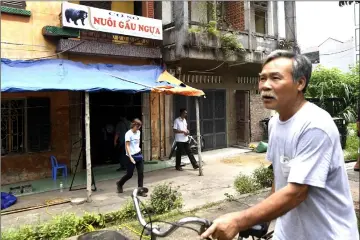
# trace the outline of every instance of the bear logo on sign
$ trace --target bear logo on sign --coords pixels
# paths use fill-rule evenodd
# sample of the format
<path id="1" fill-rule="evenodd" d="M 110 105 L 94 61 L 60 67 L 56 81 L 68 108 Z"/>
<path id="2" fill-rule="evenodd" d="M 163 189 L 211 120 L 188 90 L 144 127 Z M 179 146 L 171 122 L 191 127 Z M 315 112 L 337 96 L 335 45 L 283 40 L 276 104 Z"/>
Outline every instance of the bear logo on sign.
<path id="1" fill-rule="evenodd" d="M 88 17 L 88 13 L 86 11 L 82 10 L 78 10 L 69 8 L 65 10 L 65 17 L 67 22 L 70 23 L 70 18 L 74 24 L 77 25 L 78 25 L 77 22 L 80 18 L 81 21 L 83 26 L 85 26 L 84 20 Z"/>

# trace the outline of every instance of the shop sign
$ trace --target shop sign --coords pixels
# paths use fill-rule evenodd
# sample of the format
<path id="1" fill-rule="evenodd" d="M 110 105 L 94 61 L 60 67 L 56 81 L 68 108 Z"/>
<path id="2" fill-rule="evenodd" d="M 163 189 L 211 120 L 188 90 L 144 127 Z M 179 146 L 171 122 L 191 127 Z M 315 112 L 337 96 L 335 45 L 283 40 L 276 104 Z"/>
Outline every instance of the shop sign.
<path id="1" fill-rule="evenodd" d="M 163 36 L 162 25 L 162 21 L 157 19 L 149 18 L 118 12 L 90 7 L 84 5 L 74 4 L 66 2 L 62 2 L 62 26 L 65 27 L 89 30 L 94 31 L 105 32 L 122 35 L 151 39 L 162 40 Z"/>

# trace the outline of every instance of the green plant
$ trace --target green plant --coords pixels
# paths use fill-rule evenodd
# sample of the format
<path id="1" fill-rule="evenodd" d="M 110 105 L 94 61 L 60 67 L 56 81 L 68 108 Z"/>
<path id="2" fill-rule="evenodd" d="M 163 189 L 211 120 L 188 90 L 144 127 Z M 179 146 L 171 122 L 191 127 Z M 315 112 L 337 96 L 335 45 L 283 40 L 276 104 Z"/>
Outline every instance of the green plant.
<path id="1" fill-rule="evenodd" d="M 305 95 L 308 98 L 315 98 L 319 99 L 319 106 L 331 113 L 333 117 L 340 117 L 345 119 L 347 123 L 355 122 L 355 117 L 357 101 L 360 96 L 360 91 L 358 86 L 359 80 L 359 64 L 356 65 L 350 68 L 350 72 L 346 73 L 341 72 L 338 68 L 326 68 L 322 66 L 319 66 L 313 71 L 311 79 Z M 341 100 L 341 104 L 335 105 L 335 106 L 327 104 L 326 100 L 330 98 L 336 98 Z"/>
<path id="2" fill-rule="evenodd" d="M 355 123 L 353 123 L 348 125 L 348 131 L 345 150 L 345 160 L 353 160 L 357 159 L 358 153 L 359 141 L 357 135 L 357 128 Z"/>
<path id="3" fill-rule="evenodd" d="M 269 168 L 262 166 L 254 170 L 253 175 L 252 173 L 253 178 L 257 184 L 264 188 L 271 187 L 272 185 L 274 176 L 273 175 L 273 170 Z"/>
<path id="4" fill-rule="evenodd" d="M 231 30 L 231 26 L 227 22 L 223 14 L 222 15 L 223 2 L 214 2 L 207 2 L 206 7 L 207 11 L 207 15 L 206 19 L 210 18 L 211 20 L 207 22 L 203 22 L 198 26 L 193 26 L 189 28 L 188 33 L 200 35 L 197 39 L 197 43 L 196 44 L 199 49 L 203 49 L 205 44 L 199 39 L 206 39 L 209 35 L 218 39 L 220 44 L 220 48 L 223 52 L 226 57 L 236 54 L 245 50 L 240 42 L 239 43 L 235 33 Z M 221 28 L 222 31 L 218 30 Z M 204 8 L 204 6 L 201 7 Z"/>
<path id="5" fill-rule="evenodd" d="M 54 217 L 48 222 L 34 226 L 26 226 L 16 229 L 11 229 L 1 232 L 1 239 L 8 240 L 41 240 L 45 239 L 58 240 L 104 228 L 108 226 L 122 223 L 136 218 L 136 214 L 133 202 L 129 199 L 120 210 L 104 214 L 86 213 L 81 217 L 79 217 L 72 213 L 59 215 Z M 142 210 L 153 210 L 153 213 L 158 214 L 167 213 L 173 210 L 177 210 L 181 209 L 183 201 L 181 195 L 177 190 L 172 188 L 170 184 L 163 184 L 155 187 L 150 199 L 153 208 L 149 208 L 147 202 L 140 206 Z"/>
<path id="6" fill-rule="evenodd" d="M 236 201 L 236 199 L 234 195 L 227 193 L 224 194 L 226 198 L 226 201 L 231 202 Z"/>
<path id="7" fill-rule="evenodd" d="M 261 188 L 261 186 L 255 182 L 255 180 L 251 177 L 253 176 L 248 176 L 243 174 L 239 174 L 236 178 L 234 182 L 234 186 L 237 192 L 241 194 L 251 193 L 255 192 Z"/>
<path id="8" fill-rule="evenodd" d="M 151 207 L 154 213 L 158 214 L 162 214 L 170 211 L 173 210 L 181 209 L 183 206 L 183 199 L 181 193 L 176 189 L 172 188 L 171 184 L 167 184 L 166 183 L 155 186 L 153 191 L 151 195 L 150 196 L 150 201 Z"/>

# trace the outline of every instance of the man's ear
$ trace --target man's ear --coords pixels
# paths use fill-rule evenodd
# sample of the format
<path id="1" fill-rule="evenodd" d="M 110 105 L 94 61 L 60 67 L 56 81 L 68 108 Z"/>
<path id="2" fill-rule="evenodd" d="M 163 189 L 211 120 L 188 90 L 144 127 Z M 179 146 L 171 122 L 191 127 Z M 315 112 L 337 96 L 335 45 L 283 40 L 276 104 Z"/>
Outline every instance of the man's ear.
<path id="1" fill-rule="evenodd" d="M 302 92 L 306 85 L 306 81 L 305 77 L 301 77 L 297 82 L 297 88 L 299 92 Z"/>

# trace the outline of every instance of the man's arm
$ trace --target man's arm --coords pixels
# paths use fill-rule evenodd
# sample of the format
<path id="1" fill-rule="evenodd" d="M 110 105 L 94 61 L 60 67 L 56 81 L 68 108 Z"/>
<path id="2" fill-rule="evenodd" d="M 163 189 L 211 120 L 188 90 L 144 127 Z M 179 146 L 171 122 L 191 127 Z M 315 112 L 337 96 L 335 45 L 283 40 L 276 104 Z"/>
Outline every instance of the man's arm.
<path id="1" fill-rule="evenodd" d="M 119 138 L 119 134 L 117 133 L 115 133 L 114 140 L 114 146 L 116 146 Z"/>
<path id="2" fill-rule="evenodd" d="M 117 125 L 115 130 L 114 141 L 114 146 L 116 146 L 118 142 L 120 134 L 119 135 L 120 131 L 120 127 L 121 126 Z"/>
<path id="3" fill-rule="evenodd" d="M 295 208 L 303 202 L 307 198 L 308 192 L 308 186 L 300 184 L 293 183 L 289 183 L 286 187 L 274 193 L 274 184 L 272 188 L 272 192 L 270 196 L 260 203 L 242 212 L 238 213 L 240 219 L 237 221 L 240 229 L 247 229 L 261 222 L 268 222 L 281 216 L 285 214 L 289 211 Z"/>
<path id="4" fill-rule="evenodd" d="M 212 235 L 219 236 L 227 236 L 223 239 L 231 239 L 240 231 L 245 230 L 257 224 L 264 222 L 268 222 L 281 216 L 300 205 L 308 196 L 309 187 L 325 188 L 327 177 L 329 171 L 333 148 L 332 142 L 327 134 L 321 129 L 314 128 L 305 132 L 299 140 L 295 156 L 291 161 L 291 167 L 290 172 L 287 177 L 288 183 L 285 187 L 275 192 L 260 203 L 246 210 L 240 212 L 236 212 L 224 215 L 214 221 L 212 226 L 201 236 L 204 238 Z"/>
<path id="5" fill-rule="evenodd" d="M 326 180 L 330 165 L 333 148 L 332 142 L 327 134 L 323 130 L 317 129 L 311 129 L 303 134 L 299 141 L 295 158 L 291 160 L 293 162 L 288 177 L 288 185 L 280 190 L 276 192 L 259 204 L 247 210 L 243 213 L 250 227 L 254 224 L 265 221 L 272 220 L 285 214 L 299 205 L 307 198 L 309 186 L 323 188 L 325 188 Z"/>
<path id="6" fill-rule="evenodd" d="M 178 125 L 176 120 L 174 121 L 173 132 L 176 133 L 186 133 L 184 131 L 180 130 L 179 129 Z"/>

